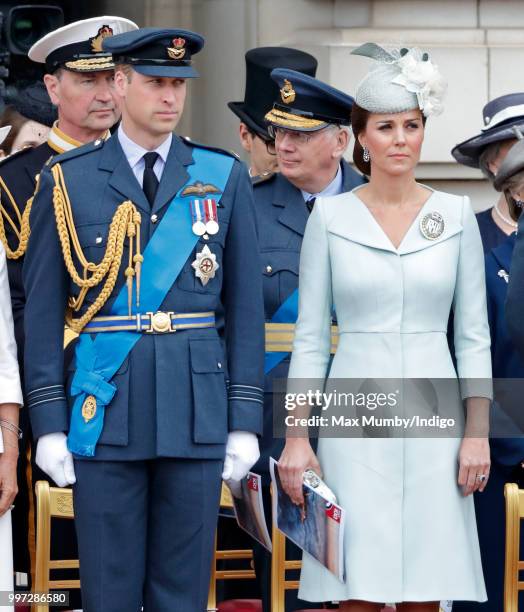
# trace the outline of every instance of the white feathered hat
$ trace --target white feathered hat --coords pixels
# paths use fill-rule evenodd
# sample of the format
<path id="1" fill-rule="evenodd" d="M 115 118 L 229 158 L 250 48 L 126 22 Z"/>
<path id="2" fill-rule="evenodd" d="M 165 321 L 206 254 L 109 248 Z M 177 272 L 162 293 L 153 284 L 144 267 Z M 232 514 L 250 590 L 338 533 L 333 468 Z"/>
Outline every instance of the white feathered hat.
<path id="1" fill-rule="evenodd" d="M 435 64 L 431 62 L 428 55 L 417 48 L 406 48 L 387 50 L 374 43 L 366 43 L 352 51 L 352 54 L 371 58 L 377 61 L 357 87 L 355 101 L 357 105 L 372 113 L 400 113 L 416 108 L 420 109 L 426 117 L 442 113 L 443 108 L 442 103 L 447 87 L 446 83 Z"/>

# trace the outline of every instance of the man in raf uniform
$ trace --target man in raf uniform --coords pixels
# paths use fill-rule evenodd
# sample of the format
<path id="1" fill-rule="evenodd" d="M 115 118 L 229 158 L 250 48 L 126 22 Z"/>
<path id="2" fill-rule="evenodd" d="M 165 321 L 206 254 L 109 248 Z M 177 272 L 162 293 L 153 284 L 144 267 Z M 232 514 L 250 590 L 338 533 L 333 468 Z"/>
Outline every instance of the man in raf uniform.
<path id="1" fill-rule="evenodd" d="M 299 50 L 283 47 L 260 47 L 249 50 L 245 55 L 246 69 L 245 95 L 243 101 L 228 102 L 229 109 L 240 118 L 239 131 L 240 142 L 243 148 L 249 155 L 249 172 L 254 182 L 262 180 L 278 169 L 274 140 L 267 131 L 267 124 L 264 118 L 266 113 L 271 109 L 278 92 L 278 88 L 276 84 L 270 77 L 271 70 L 278 67 L 293 69 L 314 77 L 317 69 L 317 60 L 311 55 Z"/>
<path id="2" fill-rule="evenodd" d="M 183 111 L 187 79 L 197 76 L 191 59 L 204 45 L 203 37 L 190 31 L 147 28 L 105 39 L 104 50 L 112 53 L 116 63 L 115 84 L 123 119 L 116 135 L 57 157 L 42 173 L 31 216 L 32 235 L 23 269 L 26 292 L 26 388 L 39 465 L 59 483 L 74 483 L 75 516 L 79 547 L 84 612 L 173 612 L 200 612 L 205 609 L 222 479 L 239 481 L 259 457 L 257 436 L 262 430 L 264 318 L 261 277 L 255 273 L 259 264 L 251 186 L 245 167 L 226 152 L 182 140 L 173 133 Z M 62 373 L 63 315 L 80 335 L 66 385 Z M 220 307 L 226 316 L 224 333 L 221 339 L 215 325 L 215 313 Z"/>
<path id="3" fill-rule="evenodd" d="M 4 245 L 8 260 L 8 270 L 20 369 L 23 375 L 23 358 L 24 338 L 23 323 L 25 296 L 22 280 L 22 266 L 30 232 L 29 215 L 38 176 L 44 164 L 54 156 L 96 139 L 109 137 L 109 129 L 119 118 L 112 83 L 114 66 L 110 54 L 102 51 L 101 44 L 104 37 L 136 29 L 136 24 L 121 17 L 104 16 L 71 23 L 48 34 L 34 44 L 29 53 L 30 60 L 45 65 L 44 81 L 47 91 L 33 87 L 19 94 L 38 111 L 29 117 L 47 124 L 46 118 L 57 114 L 48 110 L 52 103 L 58 111 L 58 119 L 53 125 L 46 142 L 35 148 L 23 149 L 0 162 L 0 239 Z M 23 409 L 20 415 L 20 425 L 23 431 L 18 469 L 20 493 L 16 503 L 13 518 L 15 541 L 15 570 L 29 572 L 27 539 L 28 527 L 27 510 L 28 484 L 26 480 L 26 452 L 31 440 L 28 411 Z M 44 475 L 35 471 L 32 481 L 40 480 Z M 65 550 L 61 546 L 53 551 L 60 555 Z M 59 538 L 53 538 L 54 546 Z"/>
<path id="4" fill-rule="evenodd" d="M 274 438 L 273 415 L 273 386 L 275 380 L 286 380 L 288 372 L 294 325 L 298 315 L 298 280 L 300 252 L 305 227 L 316 197 L 334 195 L 351 190 L 364 181 L 363 177 L 354 171 L 342 157 L 349 144 L 349 131 L 352 97 L 312 77 L 293 70 L 278 68 L 271 71 L 271 78 L 278 85 L 276 100 L 265 116 L 269 132 L 275 139 L 279 172 L 254 183 L 255 208 L 261 256 L 266 326 L 265 392 L 264 397 L 264 434 L 260 444 L 261 457 L 254 470 L 263 475 L 265 483 L 269 483 L 269 457 L 279 458 L 284 445 L 284 438 Z M 255 552 L 259 572 L 267 586 L 270 582 L 270 557 L 260 546 Z M 287 603 L 287 609 L 307 608 L 307 603 L 298 601 L 294 592 Z M 269 611 L 269 586 L 264 593 L 264 609 Z M 297 558 L 297 549 L 291 549 L 287 556 Z M 281 342 L 287 334 L 287 342 Z"/>

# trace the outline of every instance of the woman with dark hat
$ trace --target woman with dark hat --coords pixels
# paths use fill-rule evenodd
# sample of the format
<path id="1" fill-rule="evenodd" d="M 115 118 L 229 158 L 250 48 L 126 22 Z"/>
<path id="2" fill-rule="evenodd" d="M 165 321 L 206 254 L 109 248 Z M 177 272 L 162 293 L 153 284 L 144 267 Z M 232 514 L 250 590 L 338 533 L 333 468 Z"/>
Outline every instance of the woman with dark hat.
<path id="1" fill-rule="evenodd" d="M 511 419 L 521 411 L 521 396 L 514 380 L 506 384 L 503 386 L 499 401 L 495 402 L 492 409 L 490 442 L 492 458 L 489 486 L 482 495 L 475 495 L 475 508 L 488 601 L 482 604 L 467 602 L 454 602 L 453 612 L 500 612 L 504 606 L 505 513 L 504 500 L 504 485 L 508 482 L 522 482 L 522 463 L 524 459 L 524 441 L 519 425 Z M 486 253 L 486 284 L 489 322 L 491 334 L 491 347 L 493 375 L 495 379 L 524 379 L 524 359 L 518 354 L 511 335 L 508 330 L 505 309 L 512 257 L 517 234 L 513 232 L 497 246 Z M 521 208 L 524 197 L 524 140 L 519 140 L 507 152 L 493 181 L 494 188 L 502 194 L 507 205 L 509 218 L 516 224 L 521 214 Z M 519 608 L 524 605 L 524 593 L 519 593 Z"/>
<path id="2" fill-rule="evenodd" d="M 45 86 L 40 81 L 25 87 L 13 97 L 6 100 L 7 104 L 0 118 L 0 126 L 11 126 L 11 130 L 2 144 L 1 149 L 6 156 L 28 147 L 35 147 L 46 141 L 49 131 L 57 117 L 57 111 L 51 102 Z"/>
<path id="3" fill-rule="evenodd" d="M 431 190 L 415 181 L 415 169 L 421 155 L 426 119 L 440 111 L 446 84 L 427 54 L 413 48 L 389 51 L 369 42 L 352 52 L 377 61 L 357 88 L 351 122 L 356 141 L 353 158 L 358 168 L 370 177 L 369 183 L 339 196 L 317 199 L 306 228 L 300 260 L 299 309 L 287 393 L 303 392 L 304 381 L 325 381 L 325 392 L 340 397 L 340 385 L 361 384 L 362 379 L 381 390 L 390 378 L 401 392 L 397 405 L 403 415 L 422 416 L 427 400 L 423 390 L 409 403 L 405 394 L 418 379 L 433 380 L 434 409 L 453 418 L 456 427 L 443 436 L 420 429 L 407 435 L 403 428 L 362 427 L 374 412 L 359 412 L 349 403 L 344 412 L 361 419 L 360 436 L 353 429 L 351 439 L 339 429 L 319 436 L 318 459 L 306 438 L 289 429 L 279 468 L 283 486 L 297 504 L 303 503 L 302 478 L 307 467 L 321 472 L 346 513 L 344 537 L 345 583 L 307 555 L 303 561 L 299 597 L 311 601 L 339 600 L 343 612 L 378 612 L 384 602 L 397 602 L 398 612 L 438 612 L 440 600 L 461 599 L 483 602 L 486 598 L 471 492 L 485 488 L 489 476 L 488 413 L 491 390 L 491 370 L 481 238 L 468 198 Z M 455 340 L 459 381 L 450 356 L 446 333 L 450 309 L 455 313 Z M 328 374 L 331 344 L 330 317 L 336 309 L 340 341 Z M 296 405 L 294 415 L 301 418 L 307 412 Z M 394 402 L 387 414 L 395 417 Z M 464 420 L 463 399 L 468 411 Z"/>
<path id="4" fill-rule="evenodd" d="M 480 133 L 455 146 L 451 153 L 459 163 L 474 168 L 479 168 L 487 179 L 493 184 L 502 163 L 510 148 L 515 144 L 517 137 L 515 130 L 524 130 L 524 93 L 514 93 L 501 96 L 487 103 L 483 109 L 483 116 L 484 126 Z M 500 194 L 494 206 L 478 214 L 477 219 L 484 247 L 485 253 L 504 242 L 506 237 L 516 231 L 517 224 L 509 213 L 508 205 L 504 194 Z"/>

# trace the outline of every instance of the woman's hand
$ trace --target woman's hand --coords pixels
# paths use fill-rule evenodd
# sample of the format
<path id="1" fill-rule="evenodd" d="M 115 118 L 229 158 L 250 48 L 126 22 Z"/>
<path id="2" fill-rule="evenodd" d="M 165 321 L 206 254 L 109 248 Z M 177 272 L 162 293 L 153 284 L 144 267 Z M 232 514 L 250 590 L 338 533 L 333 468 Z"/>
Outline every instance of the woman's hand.
<path id="1" fill-rule="evenodd" d="M 462 441 L 459 453 L 459 468 L 458 483 L 463 489 L 464 497 L 478 490 L 481 492 L 485 489 L 489 478 L 490 466 L 490 451 L 488 437 L 479 438 L 471 437 L 465 437 Z"/>
<path id="2" fill-rule="evenodd" d="M 0 517 L 9 510 L 18 492 L 17 481 L 17 466 L 18 452 L 7 451 L 7 448 L 5 453 L 0 453 Z"/>
<path id="3" fill-rule="evenodd" d="M 306 470 L 311 468 L 322 478 L 322 473 L 316 456 L 310 444 L 309 439 L 301 438 L 288 438 L 281 456 L 278 463 L 278 470 L 281 482 L 284 490 L 295 504 L 299 505 L 304 503 L 303 492 L 303 475 Z"/>

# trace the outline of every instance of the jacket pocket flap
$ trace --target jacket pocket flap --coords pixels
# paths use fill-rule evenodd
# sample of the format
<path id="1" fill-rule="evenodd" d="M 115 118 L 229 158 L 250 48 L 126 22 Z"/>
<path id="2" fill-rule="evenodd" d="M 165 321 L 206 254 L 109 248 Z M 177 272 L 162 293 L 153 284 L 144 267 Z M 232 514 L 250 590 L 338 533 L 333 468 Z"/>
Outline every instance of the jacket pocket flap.
<path id="1" fill-rule="evenodd" d="M 221 350 L 218 340 L 194 340 L 190 342 L 191 368 L 194 373 L 221 373 L 225 372 L 224 364 L 222 363 Z"/>
<path id="2" fill-rule="evenodd" d="M 299 253 L 295 251 L 285 250 L 278 250 L 280 251 L 271 250 L 273 251 L 261 252 L 261 258 L 263 265 L 263 274 L 266 276 L 272 276 L 277 273 L 283 271 L 290 271 L 298 275 L 299 271 Z"/>
<path id="3" fill-rule="evenodd" d="M 76 228 L 77 233 L 80 245 L 83 247 L 89 247 L 93 246 L 102 247 L 106 245 L 108 233 L 108 224 L 102 224 L 99 223 L 95 224 L 89 224 L 78 226 Z"/>

